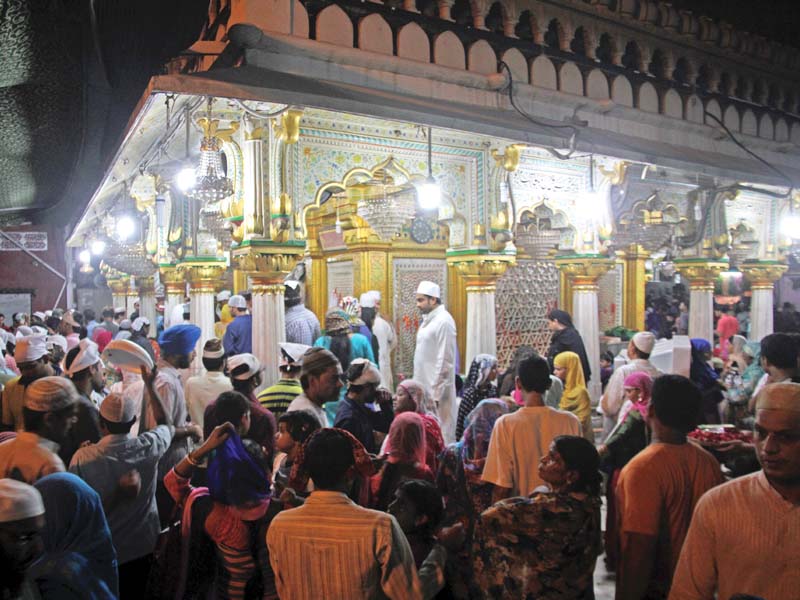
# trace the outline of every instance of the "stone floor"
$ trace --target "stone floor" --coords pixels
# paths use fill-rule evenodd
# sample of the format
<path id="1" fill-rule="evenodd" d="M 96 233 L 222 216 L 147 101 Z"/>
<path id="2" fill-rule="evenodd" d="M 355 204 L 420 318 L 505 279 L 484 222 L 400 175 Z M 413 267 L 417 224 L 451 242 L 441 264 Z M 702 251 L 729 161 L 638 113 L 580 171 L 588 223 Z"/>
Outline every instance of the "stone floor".
<path id="1" fill-rule="evenodd" d="M 615 592 L 615 584 L 614 575 L 607 573 L 603 556 L 598 558 L 594 576 L 594 587 L 596 600 L 613 600 Z"/>

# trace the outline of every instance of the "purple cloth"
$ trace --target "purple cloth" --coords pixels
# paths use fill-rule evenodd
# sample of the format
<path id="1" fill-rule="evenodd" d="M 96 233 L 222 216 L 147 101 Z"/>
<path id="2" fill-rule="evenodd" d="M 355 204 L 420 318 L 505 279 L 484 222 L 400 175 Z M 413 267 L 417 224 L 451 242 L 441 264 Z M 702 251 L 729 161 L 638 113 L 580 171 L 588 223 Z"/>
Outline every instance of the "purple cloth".
<path id="1" fill-rule="evenodd" d="M 212 499 L 226 505 L 233 506 L 241 506 L 248 503 L 263 501 L 270 496 L 270 482 L 266 472 L 250 455 L 245 448 L 240 437 L 235 434 L 229 437 L 222 446 L 216 449 L 213 456 L 209 462 L 207 475 L 209 492 Z"/>

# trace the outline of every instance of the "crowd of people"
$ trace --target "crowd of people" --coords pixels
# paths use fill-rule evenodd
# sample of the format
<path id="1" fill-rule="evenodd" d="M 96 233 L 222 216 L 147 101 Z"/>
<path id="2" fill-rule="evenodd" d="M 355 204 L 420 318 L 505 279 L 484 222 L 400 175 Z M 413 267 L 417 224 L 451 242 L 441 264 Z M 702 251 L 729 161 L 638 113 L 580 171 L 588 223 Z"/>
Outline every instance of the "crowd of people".
<path id="1" fill-rule="evenodd" d="M 626 363 L 611 371 L 596 408 L 587 389 L 593 376 L 584 344 L 568 313 L 556 309 L 547 316 L 552 340 L 546 353 L 521 346 L 505 369 L 492 354 L 475 355 L 458 394 L 455 325 L 434 282 L 421 282 L 415 300 L 421 315 L 412 377 L 394 383 L 390 359 L 395 337 L 390 321 L 381 317 L 378 292 L 346 299 L 326 313 L 323 325 L 303 306 L 300 284 L 286 282 L 287 342 L 280 345 L 281 363 L 263 366 L 252 352 L 253 327 L 245 295 L 219 294 L 217 336 L 200 344 L 202 372 L 191 372 L 201 335 L 199 327 L 177 319 L 151 339 L 148 319 L 105 308 L 97 321 L 90 312 L 60 311 L 19 320 L 5 335 L 0 450 L 0 589 L 3 598 L 284 598 L 494 598 L 592 599 L 596 561 L 603 555 L 620 599 L 794 599 L 800 589 L 800 341 L 792 333 L 774 333 L 757 343 L 731 332 L 725 339 L 726 361 L 714 366 L 712 341 L 693 339 L 690 377 L 661 373 L 649 360 L 657 339 L 650 330 L 634 334 L 622 354 Z M 755 432 L 751 441 L 736 440 L 708 452 L 688 435 L 698 425 L 730 418 Z M 115 348 L 140 349 L 153 359 L 154 367 L 108 364 L 102 352 L 113 339 Z M 751 459 L 753 472 L 727 481 L 720 463 L 733 456 Z M 280 374 L 275 385 L 261 386 L 264 369 Z"/>

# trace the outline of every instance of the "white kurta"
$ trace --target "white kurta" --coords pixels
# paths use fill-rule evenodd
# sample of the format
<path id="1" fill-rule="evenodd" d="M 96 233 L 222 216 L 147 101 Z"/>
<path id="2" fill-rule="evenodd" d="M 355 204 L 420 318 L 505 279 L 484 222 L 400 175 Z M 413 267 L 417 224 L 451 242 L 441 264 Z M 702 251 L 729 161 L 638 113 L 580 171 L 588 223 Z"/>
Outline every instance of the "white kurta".
<path id="1" fill-rule="evenodd" d="M 456 335 L 456 326 L 452 317 L 443 306 L 439 306 L 424 316 L 417 334 L 414 362 L 414 379 L 426 385 L 431 391 L 434 402 L 437 408 L 444 440 L 447 444 L 454 442 L 457 414 L 456 390 L 455 385 Z"/>
<path id="2" fill-rule="evenodd" d="M 377 338 L 379 346 L 379 354 L 378 359 L 383 387 L 388 389 L 394 391 L 391 357 L 397 343 L 396 335 L 392 326 L 389 322 L 383 319 L 380 315 L 376 315 L 373 325 L 372 331 L 373 335 Z"/>

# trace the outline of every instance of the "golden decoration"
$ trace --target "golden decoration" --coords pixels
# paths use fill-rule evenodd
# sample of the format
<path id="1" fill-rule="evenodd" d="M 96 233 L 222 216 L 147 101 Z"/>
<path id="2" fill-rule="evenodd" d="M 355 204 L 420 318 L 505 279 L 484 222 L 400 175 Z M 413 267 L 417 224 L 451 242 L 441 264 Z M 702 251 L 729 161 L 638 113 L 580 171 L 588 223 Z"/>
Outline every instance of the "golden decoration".
<path id="1" fill-rule="evenodd" d="M 772 290 L 776 281 L 788 270 L 788 266 L 782 263 L 770 261 L 744 261 L 739 267 L 746 278 L 750 281 L 752 290 L 763 289 Z"/>
<path id="2" fill-rule="evenodd" d="M 504 153 L 500 154 L 497 149 L 491 149 L 491 155 L 497 164 L 498 165 L 508 172 L 515 172 L 519 165 L 522 153 L 525 147 L 523 144 L 510 144 L 505 149 Z"/>
<path id="3" fill-rule="evenodd" d="M 624 181 L 629 163 L 626 161 L 618 161 L 613 164 L 610 170 L 605 168 L 602 164 L 598 164 L 597 167 L 604 179 L 606 179 L 611 185 L 621 185 Z"/>
<path id="4" fill-rule="evenodd" d="M 195 292 L 210 293 L 217 291 L 217 287 L 223 283 L 222 279 L 227 268 L 226 263 L 221 261 L 187 261 L 176 264 L 177 271 L 182 273 L 189 282 L 191 290 Z"/>
<path id="5" fill-rule="evenodd" d="M 592 288 L 596 289 L 597 283 L 600 278 L 615 266 L 616 260 L 600 255 L 573 255 L 571 256 L 556 257 L 555 263 L 559 270 L 567 279 L 573 290 L 586 288 L 587 289 Z"/>
<path id="6" fill-rule="evenodd" d="M 279 140 L 288 145 L 296 143 L 299 139 L 300 133 L 300 122 L 303 115 L 302 110 L 294 109 L 289 109 L 280 116 L 280 121 L 273 121 L 273 129 Z"/>
<path id="7" fill-rule="evenodd" d="M 468 291 L 489 291 L 488 287 L 494 287 L 498 278 L 504 274 L 508 267 L 516 264 L 516 257 L 512 255 L 460 255 L 447 257 L 447 263 L 455 268 L 459 275 L 466 283 Z"/>
<path id="8" fill-rule="evenodd" d="M 207 117 L 202 117 L 197 120 L 198 127 L 199 125 L 203 131 L 203 133 L 205 138 L 217 138 L 224 142 L 231 142 L 233 136 L 238 130 L 240 125 L 238 121 L 230 121 L 228 129 L 219 129 L 220 120 Z"/>
<path id="9" fill-rule="evenodd" d="M 687 259 L 679 260 L 675 260 L 675 267 L 688 282 L 691 290 L 708 291 L 713 291 L 714 287 L 714 283 L 721 273 L 729 268 L 729 263 L 724 261 Z"/>

